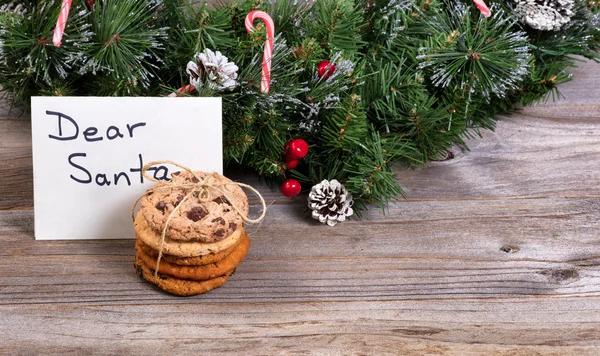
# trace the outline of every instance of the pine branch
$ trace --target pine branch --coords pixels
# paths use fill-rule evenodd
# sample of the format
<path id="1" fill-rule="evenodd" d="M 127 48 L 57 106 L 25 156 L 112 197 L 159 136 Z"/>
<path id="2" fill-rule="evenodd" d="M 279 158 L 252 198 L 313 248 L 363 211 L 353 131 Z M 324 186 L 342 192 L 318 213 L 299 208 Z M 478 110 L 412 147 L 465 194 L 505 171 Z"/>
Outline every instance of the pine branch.
<path id="1" fill-rule="evenodd" d="M 277 180 L 294 175 L 307 187 L 324 179 L 338 179 L 355 196 L 358 211 L 371 203 L 382 205 L 403 195 L 392 167 L 421 167 L 443 156 L 448 148 L 486 129 L 494 129 L 499 114 L 513 109 L 519 104 L 527 105 L 558 95 L 559 85 L 571 79 L 567 69 L 577 63 L 576 54 L 600 61 L 600 19 L 596 3 L 577 0 L 569 22 L 551 31 L 534 30 L 513 14 L 515 3 L 511 0 L 493 0 L 492 18 L 483 18 L 470 0 L 328 0 L 299 3 L 281 0 L 232 0 L 210 7 L 197 0 L 96 0 L 92 10 L 74 1 L 61 48 L 52 46 L 51 37 L 60 8 L 60 1 L 23 0 L 19 9 L 13 1 L 0 0 L 0 84 L 20 101 L 36 95 L 164 95 L 192 82 L 197 91 L 179 95 L 223 97 L 223 149 L 226 163 L 252 169 L 265 178 Z M 270 12 L 277 28 L 269 93 L 260 92 L 266 31 L 261 21 L 254 22 L 255 31 L 248 35 L 244 22 L 247 12 L 258 9 Z M 283 144 L 298 136 L 310 144 L 309 153 L 294 170 L 286 170 Z M 207 54 L 210 49 L 216 63 L 198 63 L 197 53 Z"/>
<path id="2" fill-rule="evenodd" d="M 331 54 L 340 51 L 348 58 L 357 52 L 367 44 L 362 40 L 361 32 L 363 25 L 364 18 L 362 9 L 351 0 L 323 0 L 316 2 L 306 20 L 307 30 L 309 37 L 315 38 L 323 48 L 329 50 Z"/>
<path id="3" fill-rule="evenodd" d="M 27 1 L 22 4 L 21 11 L 17 12 L 3 11 L 0 15 L 0 64 L 0 82 L 5 90 L 13 93 L 15 102 L 23 101 L 28 102 L 31 96 L 49 93 L 56 95 L 67 95 L 70 91 L 66 89 L 69 83 L 75 79 L 71 72 L 81 63 L 84 56 L 84 47 L 89 41 L 89 26 L 85 22 L 85 15 L 78 16 L 68 23 L 65 29 L 64 39 L 62 47 L 55 47 L 52 43 L 52 35 L 60 7 L 60 1 Z M 85 9 L 75 4 L 72 11 L 76 13 L 82 13 Z"/>
<path id="4" fill-rule="evenodd" d="M 386 159 L 387 153 L 380 136 L 376 130 L 371 129 L 369 135 L 360 139 L 354 138 L 356 146 L 363 148 L 357 151 L 347 162 L 344 171 L 347 178 L 344 182 L 347 190 L 354 196 L 357 209 L 361 210 L 366 208 L 368 204 L 376 204 L 383 208 L 385 203 L 400 196 L 406 196 L 401 187 L 398 185 L 395 172 L 391 168 L 391 162 Z"/>
<path id="5" fill-rule="evenodd" d="M 513 18 L 507 15 L 498 7 L 492 7 L 493 16 L 489 19 L 483 18 L 474 7 L 448 4 L 449 17 L 439 12 L 434 16 L 428 16 L 426 20 L 436 34 L 425 41 L 417 59 L 424 61 L 420 68 L 429 68 L 430 79 L 433 85 L 451 90 L 464 90 L 489 99 L 491 95 L 502 98 L 509 90 L 517 89 L 519 84 L 527 73 L 530 60 L 528 40 L 524 33 L 513 30 L 514 22 Z"/>
<path id="6" fill-rule="evenodd" d="M 149 87 L 155 75 L 156 70 L 161 63 L 162 52 L 167 35 L 167 28 L 159 28 L 153 24 L 158 24 L 157 13 L 158 7 L 149 3 L 145 0 L 134 0 L 123 2 L 119 0 L 105 0 L 96 2 L 93 10 L 90 15 L 93 35 L 92 44 L 86 46 L 85 56 L 86 60 L 79 72 L 83 74 L 90 73 L 94 76 L 100 73 L 102 77 L 111 78 L 107 81 L 101 81 L 94 84 L 101 87 L 105 95 L 140 95 Z M 93 76 L 88 79 L 93 80 Z"/>

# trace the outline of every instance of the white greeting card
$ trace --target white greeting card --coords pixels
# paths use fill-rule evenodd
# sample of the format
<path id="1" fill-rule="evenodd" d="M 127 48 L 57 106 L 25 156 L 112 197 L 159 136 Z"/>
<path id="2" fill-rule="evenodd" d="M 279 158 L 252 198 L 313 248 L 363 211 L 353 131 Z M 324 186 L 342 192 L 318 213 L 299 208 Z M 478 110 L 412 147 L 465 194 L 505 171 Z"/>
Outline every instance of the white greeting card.
<path id="1" fill-rule="evenodd" d="M 37 240 L 74 239 L 109 239 L 134 238 L 131 216 L 132 205 L 153 183 L 142 177 L 141 168 L 150 161 L 170 160 L 201 171 L 222 173 L 222 115 L 220 98 L 80 97 L 33 97 L 32 102 L 32 125 L 34 185 L 35 235 Z M 180 169 L 169 165 L 157 166 L 148 172 L 158 179 L 170 178 L 171 173 Z"/>

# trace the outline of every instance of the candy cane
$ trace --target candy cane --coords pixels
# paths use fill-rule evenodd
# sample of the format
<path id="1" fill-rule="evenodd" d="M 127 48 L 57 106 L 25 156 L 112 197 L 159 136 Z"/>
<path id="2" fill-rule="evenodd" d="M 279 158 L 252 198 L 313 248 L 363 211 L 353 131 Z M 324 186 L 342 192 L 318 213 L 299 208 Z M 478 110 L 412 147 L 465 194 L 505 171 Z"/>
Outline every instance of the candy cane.
<path id="1" fill-rule="evenodd" d="M 197 89 L 192 85 L 187 84 L 179 89 L 178 88 L 178 92 L 175 92 L 168 95 L 168 97 L 177 97 L 179 96 L 178 93 L 187 94 L 192 94 L 197 92 Z"/>
<path id="2" fill-rule="evenodd" d="M 486 18 L 491 16 L 491 12 L 486 4 L 483 0 L 473 0 L 476 6 L 480 11 L 483 16 L 486 17 Z"/>
<path id="3" fill-rule="evenodd" d="M 61 11 L 58 17 L 57 24 L 54 33 L 53 38 L 53 42 L 54 46 L 59 47 L 61 46 L 63 33 L 65 28 L 70 9 L 73 0 L 64 0 L 61 7 Z"/>
<path id="4" fill-rule="evenodd" d="M 271 61 L 273 53 L 275 27 L 272 18 L 266 13 L 262 11 L 257 10 L 249 12 L 245 20 L 245 25 L 248 32 L 250 35 L 255 30 L 253 23 L 255 19 L 260 19 L 265 23 L 267 32 L 267 38 L 264 49 L 262 69 L 261 92 L 268 93 L 270 89 L 271 73 Z"/>

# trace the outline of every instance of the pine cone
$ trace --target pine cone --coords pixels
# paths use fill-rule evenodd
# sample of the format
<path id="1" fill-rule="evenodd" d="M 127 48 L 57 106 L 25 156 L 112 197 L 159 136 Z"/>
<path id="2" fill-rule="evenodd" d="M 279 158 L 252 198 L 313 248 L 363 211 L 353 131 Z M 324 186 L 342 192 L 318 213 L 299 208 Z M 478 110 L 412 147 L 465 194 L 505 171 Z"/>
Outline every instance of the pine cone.
<path id="1" fill-rule="evenodd" d="M 339 222 L 345 221 L 347 217 L 352 215 L 353 211 L 352 207 L 353 203 L 352 195 L 348 193 L 343 185 L 336 180 L 323 180 L 322 182 L 313 186 L 308 198 L 308 205 L 312 212 L 312 217 L 322 223 L 330 226 L 334 226 Z"/>
<path id="2" fill-rule="evenodd" d="M 520 22 L 524 23 L 535 29 L 546 31 L 553 31 L 558 30 L 564 25 L 570 22 L 573 12 L 574 0 L 515 0 L 516 4 L 514 8 L 514 12 Z"/>
<path id="3" fill-rule="evenodd" d="M 24 5 L 14 1 L 7 4 L 0 6 L 0 12 L 8 13 L 12 13 L 18 15 L 24 16 L 27 12 L 27 8 Z"/>
<path id="4" fill-rule="evenodd" d="M 202 86 L 204 81 L 208 82 L 209 86 L 216 90 L 231 89 L 237 85 L 236 80 L 238 76 L 237 72 L 238 68 L 233 62 L 229 62 L 228 58 L 218 51 L 214 52 L 208 48 L 196 54 L 193 61 L 189 62 L 186 70 L 190 78 L 190 83 L 194 86 L 198 88 Z"/>

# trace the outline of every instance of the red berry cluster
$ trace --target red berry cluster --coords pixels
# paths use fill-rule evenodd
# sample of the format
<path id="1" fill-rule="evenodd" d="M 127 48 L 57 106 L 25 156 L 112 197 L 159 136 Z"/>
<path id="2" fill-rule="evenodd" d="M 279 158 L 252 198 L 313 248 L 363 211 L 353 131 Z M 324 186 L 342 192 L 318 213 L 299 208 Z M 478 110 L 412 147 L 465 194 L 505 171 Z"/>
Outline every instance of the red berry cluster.
<path id="1" fill-rule="evenodd" d="M 289 141 L 285 144 L 284 149 L 284 160 L 287 169 L 294 169 L 297 167 L 299 160 L 303 158 L 307 155 L 309 147 L 306 141 L 300 138 L 296 138 Z"/>
<path id="2" fill-rule="evenodd" d="M 305 157 L 308 153 L 309 147 L 307 142 L 299 137 L 291 140 L 284 145 L 284 161 L 287 169 L 294 169 L 297 167 L 299 160 Z M 299 194 L 301 190 L 301 185 L 296 179 L 288 179 L 281 185 L 281 191 L 284 196 L 291 198 Z"/>

